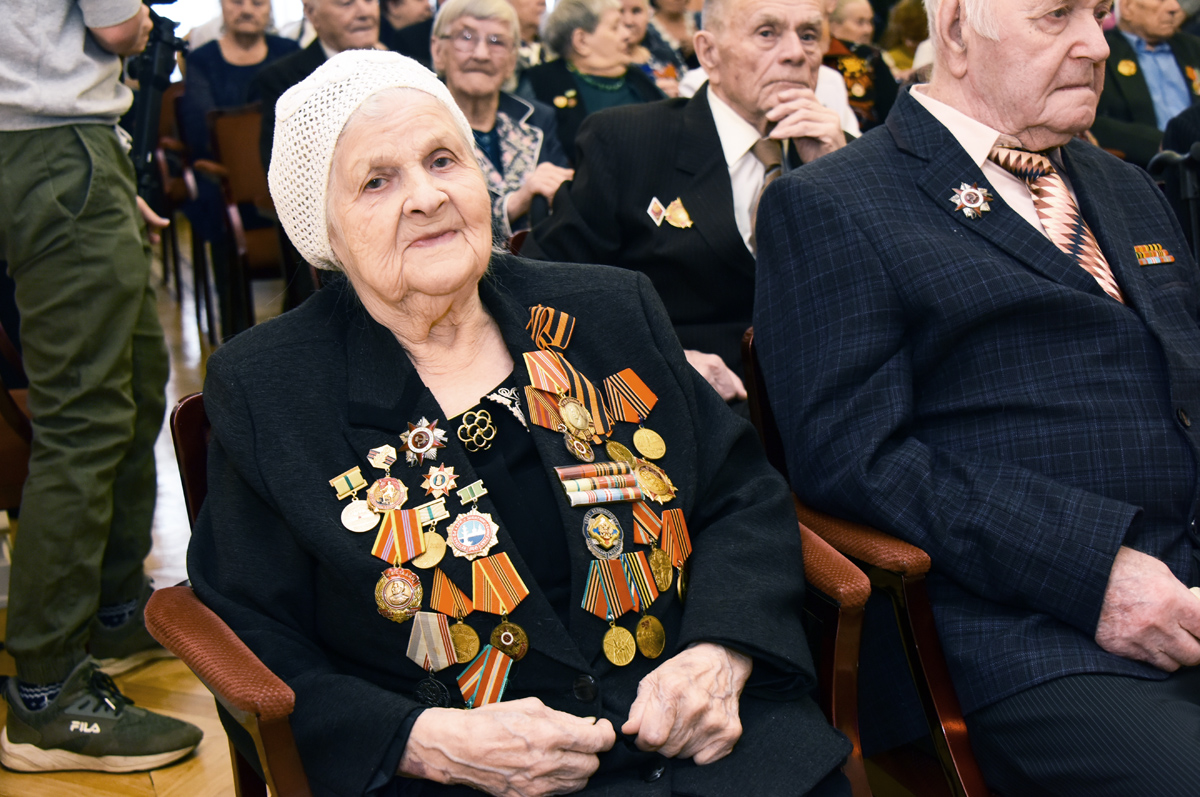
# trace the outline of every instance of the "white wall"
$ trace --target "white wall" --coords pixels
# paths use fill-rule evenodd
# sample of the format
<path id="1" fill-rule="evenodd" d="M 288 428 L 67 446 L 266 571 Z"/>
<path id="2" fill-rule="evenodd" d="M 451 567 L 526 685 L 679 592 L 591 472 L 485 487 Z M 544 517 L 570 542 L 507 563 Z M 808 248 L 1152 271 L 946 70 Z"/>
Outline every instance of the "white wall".
<path id="1" fill-rule="evenodd" d="M 179 23 L 177 34 L 183 37 L 192 28 L 220 15 L 220 0 L 178 0 L 173 4 L 155 6 L 155 10 L 163 16 L 174 20 Z M 273 8 L 275 23 L 277 28 L 302 17 L 302 0 L 273 0 Z"/>

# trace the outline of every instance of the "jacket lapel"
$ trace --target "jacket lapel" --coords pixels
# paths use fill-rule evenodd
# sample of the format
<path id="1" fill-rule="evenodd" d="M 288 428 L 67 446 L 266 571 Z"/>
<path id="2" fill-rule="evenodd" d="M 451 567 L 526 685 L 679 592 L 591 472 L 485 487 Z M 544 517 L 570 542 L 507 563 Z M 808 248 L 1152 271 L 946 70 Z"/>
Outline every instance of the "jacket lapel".
<path id="1" fill-rule="evenodd" d="M 1135 51 L 1120 30 L 1113 29 L 1105 36 L 1111 49 L 1106 68 L 1106 80 L 1114 81 L 1119 92 L 1125 97 L 1129 107 L 1130 119 L 1141 120 L 1155 120 L 1156 116 L 1151 95 Z M 1120 64 L 1125 61 L 1132 61 L 1137 67 L 1130 75 L 1122 74 Z"/>

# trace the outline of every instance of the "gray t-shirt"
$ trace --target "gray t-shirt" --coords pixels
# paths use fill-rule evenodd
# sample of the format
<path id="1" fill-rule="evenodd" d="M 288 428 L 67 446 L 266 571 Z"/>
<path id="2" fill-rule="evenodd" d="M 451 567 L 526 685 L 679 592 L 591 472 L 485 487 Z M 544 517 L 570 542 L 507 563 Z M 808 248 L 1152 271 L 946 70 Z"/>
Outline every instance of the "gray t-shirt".
<path id="1" fill-rule="evenodd" d="M 82 123 L 115 124 L 132 102 L 132 91 L 120 82 L 120 59 L 102 48 L 87 30 L 120 24 L 138 13 L 140 0 L 5 0 L 0 17 L 0 130 L 28 130 Z"/>

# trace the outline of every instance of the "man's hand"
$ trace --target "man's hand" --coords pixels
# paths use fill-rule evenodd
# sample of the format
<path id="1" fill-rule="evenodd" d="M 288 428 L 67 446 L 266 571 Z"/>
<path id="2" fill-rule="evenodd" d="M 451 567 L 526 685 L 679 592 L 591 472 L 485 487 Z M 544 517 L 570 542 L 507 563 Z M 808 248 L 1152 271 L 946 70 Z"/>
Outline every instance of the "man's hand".
<path id="1" fill-rule="evenodd" d="M 528 213 L 534 196 L 539 194 L 552 203 L 554 196 L 562 182 L 573 179 L 574 171 L 548 162 L 543 162 L 537 166 L 518 190 L 509 196 L 507 211 L 510 222 L 517 220 Z"/>
<path id="2" fill-rule="evenodd" d="M 706 353 L 695 350 L 685 350 L 685 356 L 690 365 L 721 395 L 722 399 L 726 401 L 747 399 L 747 395 L 742 381 L 735 372 L 729 369 L 721 358 L 714 354 Z"/>
<path id="3" fill-rule="evenodd" d="M 779 140 L 792 139 L 802 163 L 807 163 L 847 145 L 838 114 L 820 104 L 812 89 L 785 89 L 779 93 L 777 105 L 766 113 L 766 117 L 772 126 L 768 137 Z"/>
<path id="4" fill-rule="evenodd" d="M 1174 575 L 1162 561 L 1122 545 L 1114 560 L 1095 636 L 1096 642 L 1107 651 L 1128 658 L 1146 662 L 1171 673 L 1182 666 L 1192 666 L 1200 662 L 1200 601 Z"/>
<path id="5" fill-rule="evenodd" d="M 93 36 L 103 49 L 118 56 L 127 56 L 142 52 L 146 46 L 153 27 L 149 7 L 143 4 L 139 6 L 138 13 L 124 22 L 111 26 L 89 29 Z"/>
<path id="6" fill-rule="evenodd" d="M 492 704 L 468 711 L 435 708 L 424 711 L 415 721 L 397 774 L 448 784 L 465 784 L 493 795 L 508 797 L 531 797 L 580 791 L 599 766 L 597 753 L 609 750 L 616 740 L 610 721 L 580 718 L 548 708 L 536 697 Z"/>
<path id="7" fill-rule="evenodd" d="M 667 757 L 692 758 L 697 765 L 707 764 L 727 756 L 741 736 L 742 728 L 739 717 L 740 694 L 752 670 L 752 660 L 741 654 L 713 643 L 699 643 L 668 660 L 647 675 L 639 684 L 637 697 L 631 707 L 628 721 L 620 728 L 623 734 L 635 736 L 638 748 L 644 751 L 656 751 Z"/>
<path id="8" fill-rule="evenodd" d="M 169 226 L 170 222 L 168 219 L 158 216 L 149 206 L 141 196 L 137 196 L 136 199 L 138 209 L 146 223 L 148 236 L 149 240 L 151 244 L 158 244 L 161 239 L 157 231 Z"/>

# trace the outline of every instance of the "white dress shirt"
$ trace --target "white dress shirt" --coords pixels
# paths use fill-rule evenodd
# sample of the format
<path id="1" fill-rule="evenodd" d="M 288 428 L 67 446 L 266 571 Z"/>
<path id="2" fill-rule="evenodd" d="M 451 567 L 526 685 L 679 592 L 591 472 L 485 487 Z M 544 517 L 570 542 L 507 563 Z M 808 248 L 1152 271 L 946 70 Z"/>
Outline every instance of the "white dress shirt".
<path id="1" fill-rule="evenodd" d="M 751 230 L 750 209 L 763 184 L 765 177 L 765 167 L 751 150 L 760 137 L 759 132 L 708 87 L 709 103 L 730 175 L 735 219 L 738 229 L 748 250 L 753 251 L 750 242 Z"/>
<path id="2" fill-rule="evenodd" d="M 861 136 L 861 130 L 857 119 L 849 103 L 845 82 L 840 73 L 833 69 L 822 65 L 819 69 L 817 85 L 814 91 L 819 102 L 825 107 L 837 113 L 844 131 L 856 137 Z M 703 68 L 690 69 L 679 83 L 679 96 L 687 98 L 694 96 L 707 79 L 707 74 Z"/>

